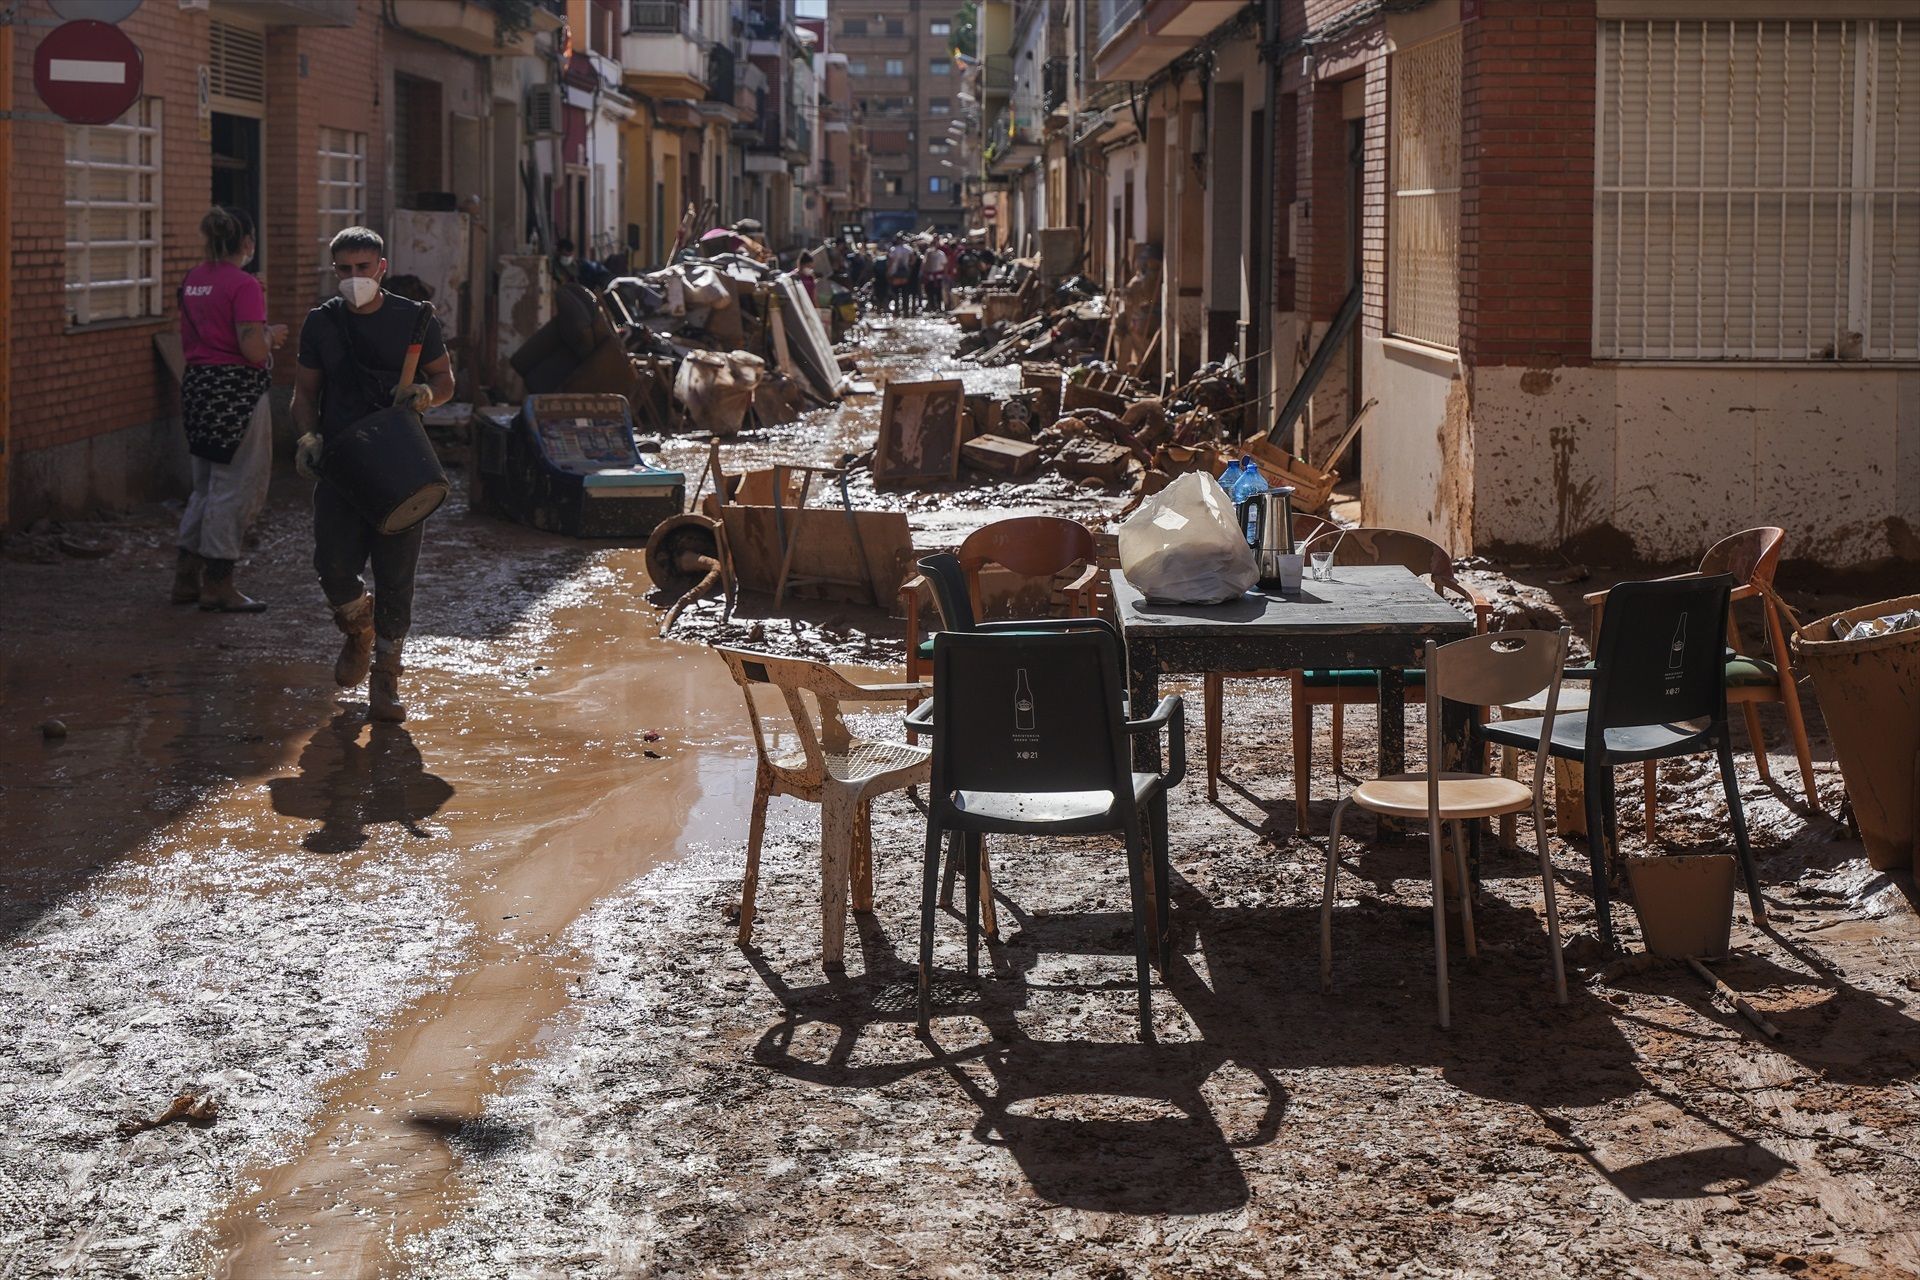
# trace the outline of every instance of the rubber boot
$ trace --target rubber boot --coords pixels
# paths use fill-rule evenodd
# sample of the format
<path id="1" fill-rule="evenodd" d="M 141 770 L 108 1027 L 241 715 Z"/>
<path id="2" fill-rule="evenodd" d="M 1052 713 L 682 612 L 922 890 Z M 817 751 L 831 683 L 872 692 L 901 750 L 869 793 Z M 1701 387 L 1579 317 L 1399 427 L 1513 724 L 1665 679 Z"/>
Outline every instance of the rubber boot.
<path id="1" fill-rule="evenodd" d="M 177 550 L 176 569 L 170 599 L 173 604 L 193 604 L 199 602 L 205 561 L 196 553 L 181 548 Z"/>
<path id="2" fill-rule="evenodd" d="M 234 561 L 207 558 L 198 600 L 200 609 L 207 611 L 246 613 L 258 613 L 266 610 L 266 603 L 247 597 L 234 587 L 232 580 Z"/>
<path id="3" fill-rule="evenodd" d="M 374 639 L 372 616 L 374 602 L 369 594 L 364 593 L 355 600 L 332 610 L 335 624 L 345 637 L 334 669 L 334 680 L 341 688 L 353 688 L 368 677 L 373 655 Z"/>
<path id="4" fill-rule="evenodd" d="M 374 722 L 401 723 L 406 719 L 406 708 L 399 698 L 398 681 L 402 671 L 402 654 L 403 640 L 392 640 L 382 637 L 376 641 L 369 682 L 369 716 Z"/>

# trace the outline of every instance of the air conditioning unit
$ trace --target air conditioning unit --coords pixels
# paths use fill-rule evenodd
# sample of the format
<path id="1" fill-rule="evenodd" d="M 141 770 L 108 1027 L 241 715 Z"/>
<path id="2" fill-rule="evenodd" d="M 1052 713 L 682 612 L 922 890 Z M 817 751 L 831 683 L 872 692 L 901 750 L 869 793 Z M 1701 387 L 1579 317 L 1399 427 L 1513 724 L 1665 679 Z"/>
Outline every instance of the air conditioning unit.
<path id="1" fill-rule="evenodd" d="M 530 137 L 550 137 L 560 135 L 563 131 L 562 101 L 558 87 L 551 84 L 538 84 L 528 87 L 525 103 L 526 131 Z"/>

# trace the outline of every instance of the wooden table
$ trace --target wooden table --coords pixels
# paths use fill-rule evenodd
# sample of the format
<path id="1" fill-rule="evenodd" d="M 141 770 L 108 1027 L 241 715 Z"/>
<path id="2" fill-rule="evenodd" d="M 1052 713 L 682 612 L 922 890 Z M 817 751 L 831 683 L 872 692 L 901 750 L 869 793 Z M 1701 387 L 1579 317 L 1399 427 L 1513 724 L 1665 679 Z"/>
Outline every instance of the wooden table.
<path id="1" fill-rule="evenodd" d="M 1112 573 L 1113 602 L 1127 642 L 1132 707 L 1157 706 L 1161 674 L 1239 673 L 1285 669 L 1375 669 L 1379 675 L 1379 771 L 1385 775 L 1405 769 L 1404 668 L 1423 666 L 1426 641 L 1447 642 L 1474 634 L 1473 619 L 1453 608 L 1407 569 L 1399 566 L 1348 566 L 1335 569 L 1335 582 L 1304 581 L 1298 594 L 1251 594 L 1223 605 L 1160 604 L 1146 601 L 1120 570 Z M 1459 768 L 1466 757 L 1473 709 L 1448 702 L 1442 725 L 1448 768 Z M 1143 735 L 1135 740 L 1136 768 L 1158 771 L 1161 749 L 1156 737 Z M 1398 828 L 1382 824 L 1382 834 Z"/>

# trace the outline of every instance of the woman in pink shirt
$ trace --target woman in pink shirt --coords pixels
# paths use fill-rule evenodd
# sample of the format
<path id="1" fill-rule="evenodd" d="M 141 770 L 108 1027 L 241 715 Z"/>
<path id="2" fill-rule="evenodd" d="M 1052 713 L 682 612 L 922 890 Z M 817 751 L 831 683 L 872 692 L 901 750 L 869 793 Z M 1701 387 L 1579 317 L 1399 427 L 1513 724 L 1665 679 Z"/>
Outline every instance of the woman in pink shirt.
<path id="1" fill-rule="evenodd" d="M 244 533 L 264 503 L 271 460 L 270 353 L 286 339 L 287 325 L 267 325 L 264 292 L 258 278 L 242 269 L 254 256 L 256 244 L 252 219 L 242 210 L 216 206 L 200 222 L 208 260 L 188 272 L 178 296 L 183 354 L 187 365 L 182 384 L 183 417 L 191 461 L 193 489 L 177 535 L 178 557 L 172 600 L 222 612 L 260 612 L 267 606 L 240 593 L 232 583 L 233 568 L 242 551 Z"/>

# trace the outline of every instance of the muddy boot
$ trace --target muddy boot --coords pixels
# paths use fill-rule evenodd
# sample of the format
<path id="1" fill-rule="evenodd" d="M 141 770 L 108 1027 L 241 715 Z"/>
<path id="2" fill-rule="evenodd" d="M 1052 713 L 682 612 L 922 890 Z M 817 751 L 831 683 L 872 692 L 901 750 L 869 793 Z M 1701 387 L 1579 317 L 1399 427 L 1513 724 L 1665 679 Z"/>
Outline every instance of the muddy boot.
<path id="1" fill-rule="evenodd" d="M 170 598 L 173 604 L 196 604 L 200 599 L 205 562 L 200 555 L 182 548 L 177 551 L 176 570 Z"/>
<path id="2" fill-rule="evenodd" d="M 345 637 L 334 669 L 334 680 L 341 688 L 352 688 L 367 678 L 373 657 L 374 639 L 372 616 L 373 608 L 372 596 L 364 593 L 355 600 L 333 609 L 334 622 Z"/>
<path id="3" fill-rule="evenodd" d="M 208 558 L 204 562 L 204 575 L 198 599 L 200 609 L 207 611 L 257 613 L 266 611 L 267 603 L 246 597 L 235 588 L 232 581 L 234 561 Z"/>
<path id="4" fill-rule="evenodd" d="M 406 719 L 405 705 L 399 699 L 398 680 L 402 672 L 402 640 L 390 640 L 383 637 L 377 640 L 369 681 L 369 716 L 374 722 L 399 723 Z"/>

